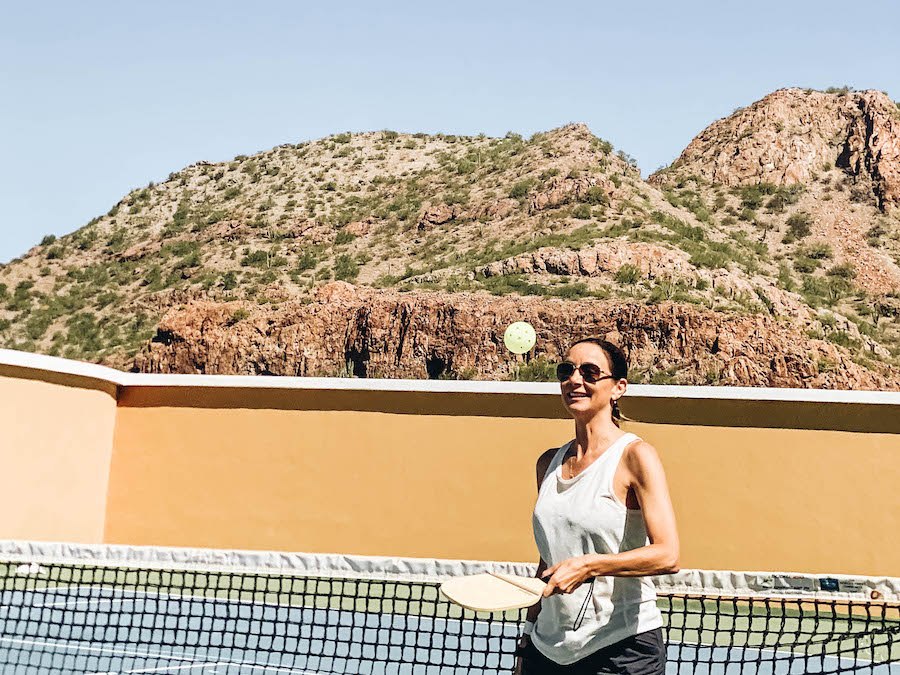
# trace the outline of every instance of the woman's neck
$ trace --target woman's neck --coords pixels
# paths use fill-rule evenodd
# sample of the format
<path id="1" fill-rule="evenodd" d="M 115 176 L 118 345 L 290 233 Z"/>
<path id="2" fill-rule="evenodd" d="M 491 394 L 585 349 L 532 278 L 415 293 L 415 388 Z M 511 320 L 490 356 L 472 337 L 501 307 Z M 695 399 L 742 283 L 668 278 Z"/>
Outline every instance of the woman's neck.
<path id="1" fill-rule="evenodd" d="M 585 423 L 576 422 L 576 442 L 572 452 L 579 461 L 584 457 L 595 457 L 604 451 L 618 438 L 624 433 L 610 420 L 600 420 L 596 418 Z"/>

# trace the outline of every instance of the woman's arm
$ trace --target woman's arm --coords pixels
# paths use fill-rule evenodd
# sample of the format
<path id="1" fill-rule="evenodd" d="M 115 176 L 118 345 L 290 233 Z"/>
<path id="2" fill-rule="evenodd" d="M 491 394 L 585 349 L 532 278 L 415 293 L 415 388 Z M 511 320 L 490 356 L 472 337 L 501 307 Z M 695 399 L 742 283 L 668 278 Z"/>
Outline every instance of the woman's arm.
<path id="1" fill-rule="evenodd" d="M 538 459 L 536 463 L 536 474 L 537 490 L 539 494 L 543 481 L 557 451 L 557 449 L 551 448 L 544 452 Z M 541 605 L 540 601 L 529 607 L 526 616 L 526 621 L 533 623 L 535 622 L 540 611 Z M 539 560 L 536 577 L 541 578 L 547 568 L 546 562 L 541 558 Z"/>
<path id="2" fill-rule="evenodd" d="M 679 541 L 674 513 L 663 468 L 656 449 L 648 443 L 641 441 L 628 447 L 624 455 L 623 462 L 630 475 L 629 483 L 639 502 L 647 529 L 649 544 L 629 551 L 613 554 L 592 554 L 569 559 L 547 569 L 544 576 L 550 575 L 545 596 L 558 592 L 570 593 L 585 581 L 596 576 L 642 576 L 675 573 L 680 569 Z"/>
<path id="3" fill-rule="evenodd" d="M 537 489 L 539 493 L 545 476 L 558 449 L 551 448 L 543 453 L 538 459 L 536 463 L 536 475 Z M 539 600 L 537 603 L 529 607 L 526 614 L 526 621 L 532 624 L 536 621 L 541 608 L 541 604 Z M 547 568 L 546 562 L 541 558 L 539 560 L 536 577 L 541 578 Z"/>

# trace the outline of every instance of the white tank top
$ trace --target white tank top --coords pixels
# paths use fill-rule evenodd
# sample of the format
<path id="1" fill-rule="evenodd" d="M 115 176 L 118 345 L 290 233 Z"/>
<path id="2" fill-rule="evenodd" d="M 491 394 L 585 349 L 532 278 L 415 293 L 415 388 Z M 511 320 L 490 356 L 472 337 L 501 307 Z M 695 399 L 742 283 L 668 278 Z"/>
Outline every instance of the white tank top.
<path id="1" fill-rule="evenodd" d="M 597 553 L 617 553 L 641 547 L 649 543 L 641 509 L 627 509 L 614 494 L 613 478 L 626 445 L 639 438 L 633 433 L 625 433 L 578 475 L 570 479 L 562 478 L 562 460 L 573 441 L 562 446 L 554 457 L 541 484 L 533 515 L 534 536 L 541 558 L 550 566 L 568 558 Z M 630 636 L 662 626 L 662 619 L 656 604 L 655 588 L 649 577 L 601 577 L 594 578 L 593 587 L 586 582 L 570 594 L 558 594 L 543 599 L 531 641 L 541 653 L 561 665 L 571 664 L 600 649 Z M 578 629 L 574 627 L 588 594 L 593 595 Z"/>

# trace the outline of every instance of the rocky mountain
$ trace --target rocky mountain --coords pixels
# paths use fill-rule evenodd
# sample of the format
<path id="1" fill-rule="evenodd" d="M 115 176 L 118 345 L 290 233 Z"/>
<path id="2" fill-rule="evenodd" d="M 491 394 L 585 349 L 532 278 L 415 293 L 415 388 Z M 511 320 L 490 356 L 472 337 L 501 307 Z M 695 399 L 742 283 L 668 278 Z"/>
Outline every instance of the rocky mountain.
<path id="1" fill-rule="evenodd" d="M 765 184 L 784 186 L 827 182 L 829 172 L 837 167 L 852 184 L 854 201 L 873 204 L 883 211 L 900 204 L 900 118 L 897 105 L 883 92 L 845 92 L 838 94 L 788 89 L 780 90 L 710 126 L 692 141 L 674 164 L 652 178 L 651 182 L 663 185 L 670 183 L 673 177 L 694 175 L 727 187 Z"/>
<path id="2" fill-rule="evenodd" d="M 148 372 L 202 372 L 396 377 L 545 378 L 568 338 L 592 332 L 608 333 L 629 349 L 635 382 L 708 383 L 838 388 L 900 389 L 900 109 L 882 92 L 786 90 L 776 92 L 705 129 L 671 166 L 643 181 L 633 161 L 578 123 L 534 136 L 495 138 L 381 132 L 339 135 L 217 164 L 199 163 L 128 195 L 107 213 L 66 237 L 50 238 L 0 270 L 0 340 L 3 346 L 59 354 Z M 525 363 L 499 348 L 504 322 L 526 317 L 539 330 L 539 343 Z"/>

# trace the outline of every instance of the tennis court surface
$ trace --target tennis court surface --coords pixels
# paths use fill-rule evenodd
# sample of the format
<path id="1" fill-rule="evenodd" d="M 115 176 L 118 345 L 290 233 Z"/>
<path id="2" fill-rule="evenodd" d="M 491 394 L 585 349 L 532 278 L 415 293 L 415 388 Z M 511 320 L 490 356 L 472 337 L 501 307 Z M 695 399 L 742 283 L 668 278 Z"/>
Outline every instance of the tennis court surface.
<path id="1" fill-rule="evenodd" d="M 88 546 L 0 541 L 0 673 L 435 673 L 510 673 L 524 613 L 476 614 L 447 603 L 437 590 L 445 578 L 489 570 L 531 575 L 531 565 L 412 559 L 110 546 Z M 900 675 L 900 580 L 887 578 L 871 579 L 755 573 L 685 571 L 657 580 L 668 642 L 669 673 L 864 673 Z"/>

